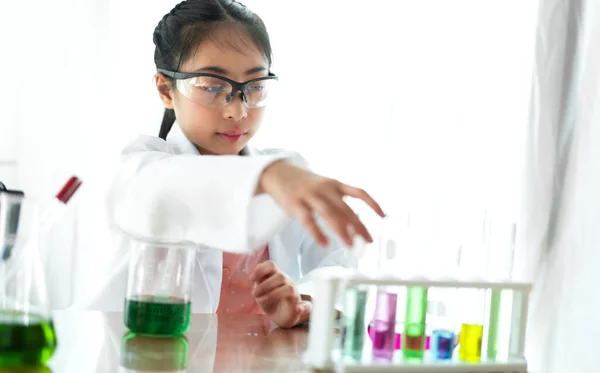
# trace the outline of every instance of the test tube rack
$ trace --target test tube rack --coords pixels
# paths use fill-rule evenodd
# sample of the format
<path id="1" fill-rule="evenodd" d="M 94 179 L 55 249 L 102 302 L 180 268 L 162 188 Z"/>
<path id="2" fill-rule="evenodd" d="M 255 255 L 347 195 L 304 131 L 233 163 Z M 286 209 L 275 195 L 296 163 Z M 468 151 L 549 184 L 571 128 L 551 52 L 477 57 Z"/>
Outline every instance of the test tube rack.
<path id="1" fill-rule="evenodd" d="M 444 279 L 406 278 L 383 276 L 368 276 L 357 273 L 338 274 L 323 274 L 316 278 L 316 295 L 314 293 L 307 349 L 303 357 L 304 362 L 313 369 L 333 371 L 337 373 L 421 372 L 436 373 L 509 373 L 527 373 L 527 362 L 524 354 L 529 296 L 532 287 L 531 283 L 524 283 L 509 281 L 494 281 Z M 336 344 L 336 303 L 347 288 L 356 286 L 445 288 L 493 290 L 512 290 L 512 305 L 510 315 L 508 356 L 503 359 L 488 360 L 484 358 L 478 363 L 466 362 L 455 359 L 448 361 L 439 361 L 432 359 L 424 359 L 418 363 L 395 360 L 384 362 L 374 360 L 366 362 L 362 361 L 357 362 L 344 359 L 340 350 Z"/>

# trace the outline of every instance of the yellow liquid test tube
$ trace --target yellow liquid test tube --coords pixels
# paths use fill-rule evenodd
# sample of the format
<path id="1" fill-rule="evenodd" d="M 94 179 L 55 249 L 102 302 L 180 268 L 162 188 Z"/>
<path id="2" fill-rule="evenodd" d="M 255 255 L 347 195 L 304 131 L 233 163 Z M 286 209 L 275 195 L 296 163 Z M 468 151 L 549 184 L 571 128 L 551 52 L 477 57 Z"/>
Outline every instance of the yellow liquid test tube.
<path id="1" fill-rule="evenodd" d="M 478 324 L 462 324 L 461 331 L 459 337 L 459 358 L 464 361 L 471 362 L 480 362 L 481 357 L 483 330 L 483 326 Z"/>

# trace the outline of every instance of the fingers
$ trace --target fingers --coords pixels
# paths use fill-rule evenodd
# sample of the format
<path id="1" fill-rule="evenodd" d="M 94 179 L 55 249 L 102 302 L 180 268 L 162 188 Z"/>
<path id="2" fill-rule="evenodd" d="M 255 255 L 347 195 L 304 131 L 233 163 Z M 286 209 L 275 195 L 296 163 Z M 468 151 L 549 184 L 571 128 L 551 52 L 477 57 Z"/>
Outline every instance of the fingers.
<path id="1" fill-rule="evenodd" d="M 355 213 L 346 203 L 343 199 L 343 195 L 336 193 L 329 193 L 328 198 L 332 204 L 336 206 L 336 207 L 345 218 L 346 220 L 346 232 L 347 230 L 351 240 L 348 244 L 353 245 L 352 239 L 356 233 L 363 237 L 367 242 L 374 242 L 370 234 L 367 229 Z"/>
<path id="2" fill-rule="evenodd" d="M 367 229 L 354 212 L 343 200 L 343 195 L 336 191 L 326 190 L 320 194 L 310 198 L 309 202 L 311 206 L 325 221 L 345 243 L 349 246 L 353 245 L 353 239 L 355 234 L 359 234 L 368 242 L 374 242 Z"/>
<path id="3" fill-rule="evenodd" d="M 363 200 L 368 205 L 381 217 L 385 217 L 385 214 L 377 202 L 365 191 L 359 188 L 352 187 L 344 184 L 340 184 L 340 189 L 343 194 L 352 197 Z"/>
<path id="4" fill-rule="evenodd" d="M 266 305 L 288 298 L 293 298 L 298 296 L 297 289 L 291 284 L 287 284 L 275 289 L 265 295 L 256 298 L 258 303 L 261 305 Z"/>
<path id="5" fill-rule="evenodd" d="M 308 231 L 315 239 L 318 244 L 324 247 L 328 247 L 328 241 L 326 236 L 320 229 L 316 223 L 311 210 L 304 203 L 299 203 L 295 209 L 295 215 L 298 220 L 303 224 Z"/>
<path id="6" fill-rule="evenodd" d="M 250 275 L 248 279 L 252 282 L 260 282 L 278 272 L 279 270 L 273 261 L 269 260 L 262 263 L 258 264 Z"/>
<path id="7" fill-rule="evenodd" d="M 352 245 L 352 238 L 348 229 L 349 222 L 347 218 L 340 209 L 337 203 L 333 199 L 318 195 L 310 198 L 308 201 L 315 212 L 319 214 L 325 221 L 347 245 Z"/>
<path id="8" fill-rule="evenodd" d="M 367 229 L 354 212 L 343 199 L 344 195 L 363 200 L 368 205 L 380 216 L 384 218 L 385 214 L 377 202 L 364 190 L 346 185 L 331 179 L 318 184 L 319 186 L 296 200 L 290 205 L 292 213 L 304 226 L 314 238 L 316 243 L 324 247 L 328 247 L 328 239 L 316 223 L 314 213 L 319 214 L 337 235 L 349 246 L 353 245 L 353 239 L 356 234 L 360 235 L 368 242 L 374 242 Z"/>
<path id="9" fill-rule="evenodd" d="M 252 292 L 252 295 L 257 298 L 263 296 L 277 288 L 278 288 L 286 284 L 287 277 L 283 273 L 279 272 L 272 275 L 262 282 L 259 282 Z"/>
<path id="10" fill-rule="evenodd" d="M 308 301 L 302 301 L 297 304 L 296 309 L 301 315 L 309 315 L 312 310 L 312 302 Z"/>

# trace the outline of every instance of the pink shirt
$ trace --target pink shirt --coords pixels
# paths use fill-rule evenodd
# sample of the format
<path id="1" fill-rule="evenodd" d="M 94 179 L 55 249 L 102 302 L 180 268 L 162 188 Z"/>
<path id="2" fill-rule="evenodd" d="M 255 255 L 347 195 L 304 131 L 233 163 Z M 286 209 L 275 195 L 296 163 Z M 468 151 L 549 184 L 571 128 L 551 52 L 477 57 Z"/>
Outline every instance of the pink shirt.
<path id="1" fill-rule="evenodd" d="M 223 253 L 223 261 L 222 280 L 219 304 L 216 314 L 230 314 L 235 313 L 258 314 L 264 314 L 256 302 L 255 298 L 251 295 L 252 286 L 248 278 L 257 265 L 269 260 L 268 246 L 265 245 L 263 248 L 251 254 L 241 254 Z"/>

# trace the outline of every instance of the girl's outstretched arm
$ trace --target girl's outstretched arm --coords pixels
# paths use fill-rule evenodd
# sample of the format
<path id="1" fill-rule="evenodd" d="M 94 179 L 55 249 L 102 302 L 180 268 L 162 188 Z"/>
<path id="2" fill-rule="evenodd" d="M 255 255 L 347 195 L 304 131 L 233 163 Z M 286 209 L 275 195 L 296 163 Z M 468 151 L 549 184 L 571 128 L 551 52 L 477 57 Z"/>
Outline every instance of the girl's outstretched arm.
<path id="1" fill-rule="evenodd" d="M 279 152 L 274 154 L 247 156 L 219 156 L 180 154 L 179 149 L 163 140 L 149 136 L 141 136 L 124 149 L 116 178 L 109 191 L 108 208 L 110 221 L 122 230 L 133 235 L 163 239 L 188 241 L 214 248 L 237 252 L 248 252 L 263 244 L 281 229 L 288 220 L 287 215 L 268 194 L 256 195 L 260 177 L 264 169 L 272 163 L 283 160 L 292 161 L 295 157 L 294 153 Z"/>

